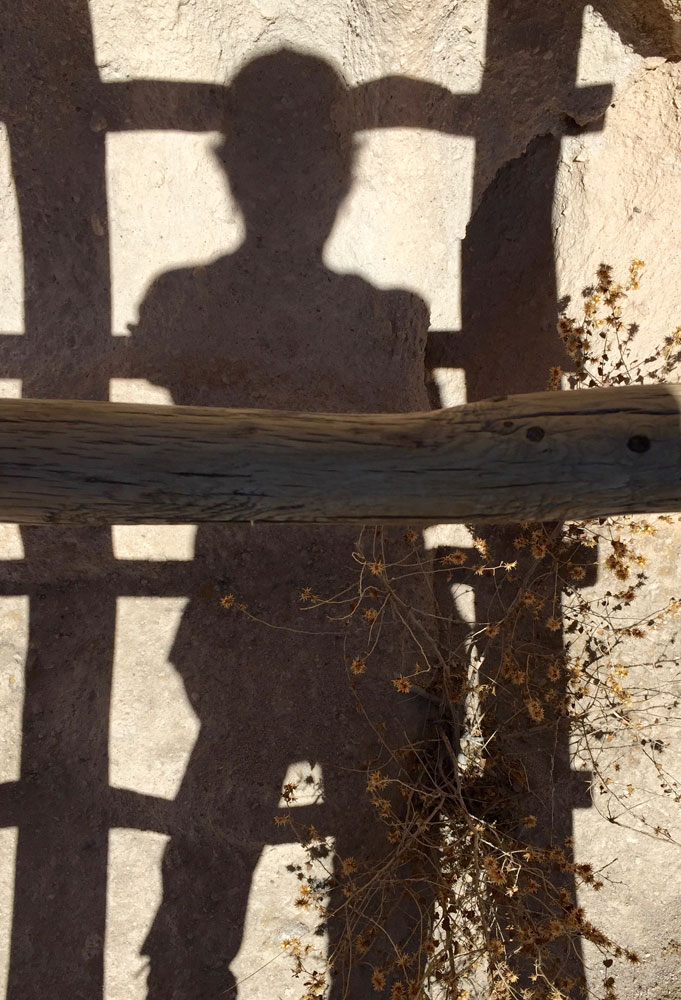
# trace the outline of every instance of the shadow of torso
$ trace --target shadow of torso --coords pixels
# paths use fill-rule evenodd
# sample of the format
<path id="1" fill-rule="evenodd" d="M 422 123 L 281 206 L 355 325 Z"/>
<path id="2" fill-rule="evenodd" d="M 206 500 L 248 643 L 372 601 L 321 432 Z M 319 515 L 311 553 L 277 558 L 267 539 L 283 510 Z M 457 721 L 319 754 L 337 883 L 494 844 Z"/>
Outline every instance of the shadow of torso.
<path id="1" fill-rule="evenodd" d="M 341 854 L 372 850 L 362 767 L 376 750 L 372 734 L 358 716 L 343 657 L 365 653 L 367 624 L 345 628 L 337 621 L 307 623 L 300 611 L 300 591 L 308 585 L 318 594 L 333 595 L 356 580 L 357 568 L 351 558 L 358 529 L 338 526 L 212 525 L 198 529 L 195 557 L 206 587 L 190 597 L 170 655 L 202 726 L 176 802 L 175 830 L 164 859 L 164 899 L 145 947 L 151 962 L 149 998 L 223 995 L 234 983 L 228 967 L 239 948 L 252 873 L 264 845 L 275 838 L 274 821 L 288 764 L 303 760 L 321 764 L 324 781 L 324 824 L 330 825 Z M 420 299 L 405 291 L 379 291 L 359 277 L 335 274 L 317 262 L 297 267 L 289 260 L 265 259 L 243 250 L 207 265 L 166 274 L 157 280 L 144 300 L 133 338 L 137 369 L 148 371 L 150 380 L 169 389 L 176 404 L 347 412 L 421 410 L 428 408 L 423 372 L 428 310 Z M 419 707 L 394 691 L 389 680 L 400 672 L 402 652 L 393 629 L 363 682 L 363 700 L 383 719 L 402 730 L 418 725 Z M 257 615 L 283 628 L 261 627 L 220 606 L 218 596 L 231 592 Z"/>

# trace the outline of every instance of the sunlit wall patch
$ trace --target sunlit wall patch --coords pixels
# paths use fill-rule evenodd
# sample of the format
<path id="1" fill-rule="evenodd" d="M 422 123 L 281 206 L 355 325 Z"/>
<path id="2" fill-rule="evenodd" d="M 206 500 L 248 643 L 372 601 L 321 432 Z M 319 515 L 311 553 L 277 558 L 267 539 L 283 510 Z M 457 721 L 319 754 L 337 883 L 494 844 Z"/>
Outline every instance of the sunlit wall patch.
<path id="1" fill-rule="evenodd" d="M 25 664 L 28 641 L 29 598 L 25 596 L 0 597 L 0 784 L 19 780 L 21 767 L 22 722 L 25 682 Z"/>
<path id="2" fill-rule="evenodd" d="M 109 831 L 109 855 L 108 860 L 106 930 L 104 946 L 104 1000 L 146 1000 L 148 960 L 141 952 L 162 898 L 162 880 L 161 869 L 163 852 L 169 837 L 154 832 L 114 828 Z"/>
<path id="3" fill-rule="evenodd" d="M 11 946 L 17 843 L 18 845 L 18 828 L 14 827 L 0 829 L 0 996 L 5 997 L 7 989 Z"/>
<path id="4" fill-rule="evenodd" d="M 17 196 L 12 173 L 9 138 L 6 126 L 0 121 L 0 330 L 0 334 L 20 334 L 24 332 L 24 276 L 22 242 Z"/>
<path id="5" fill-rule="evenodd" d="M 340 209 L 324 253 L 324 262 L 333 271 L 358 273 L 377 288 L 404 288 L 416 293 L 424 300 L 429 310 L 431 325 L 438 329 L 459 329 L 461 319 L 459 241 L 463 239 L 471 211 L 475 140 L 471 137 L 444 135 L 424 129 L 390 128 L 359 132 L 352 186 Z M 423 170 L 423 163 L 429 163 L 428 171 Z"/>
<path id="6" fill-rule="evenodd" d="M 187 602 L 186 598 L 148 598 L 122 597 L 117 600 L 115 649 L 110 717 L 109 778 L 110 786 L 170 800 L 177 796 L 187 765 L 201 725 L 188 700 L 181 678 L 167 658 Z"/>
<path id="7" fill-rule="evenodd" d="M 128 325 L 137 322 L 139 306 L 154 278 L 172 269 L 200 265 L 221 254 L 232 252 L 242 242 L 244 231 L 241 215 L 231 196 L 228 183 L 213 151 L 221 138 L 219 133 L 142 131 L 110 133 L 106 139 L 106 171 L 108 199 L 112 294 L 112 322 L 114 335 L 129 335 Z M 145 377 L 145 372 L 131 372 L 133 376 Z"/>

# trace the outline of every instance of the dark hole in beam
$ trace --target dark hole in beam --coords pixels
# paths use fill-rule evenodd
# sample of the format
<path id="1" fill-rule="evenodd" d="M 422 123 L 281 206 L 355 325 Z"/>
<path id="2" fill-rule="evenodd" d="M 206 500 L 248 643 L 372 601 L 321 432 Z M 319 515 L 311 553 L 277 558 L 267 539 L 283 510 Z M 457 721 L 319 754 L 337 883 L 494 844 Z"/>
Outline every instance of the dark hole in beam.
<path id="1" fill-rule="evenodd" d="M 651 446 L 651 441 L 646 435 L 634 435 L 628 441 L 627 446 L 630 450 L 636 453 L 643 453 L 649 450 Z"/>

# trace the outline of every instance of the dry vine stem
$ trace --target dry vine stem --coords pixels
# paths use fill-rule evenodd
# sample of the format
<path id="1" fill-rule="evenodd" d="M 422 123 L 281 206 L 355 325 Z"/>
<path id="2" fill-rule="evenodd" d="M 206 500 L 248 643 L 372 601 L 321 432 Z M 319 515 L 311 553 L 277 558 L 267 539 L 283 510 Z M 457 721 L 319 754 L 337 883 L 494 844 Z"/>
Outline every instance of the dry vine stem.
<path id="1" fill-rule="evenodd" d="M 582 890 L 602 891 L 609 874 L 574 856 L 568 798 L 557 804 L 568 824 L 556 814 L 556 777 L 562 765 L 590 765 L 595 802 L 608 819 L 671 841 L 673 834 L 656 820 L 654 802 L 641 809 L 625 766 L 632 755 L 649 763 L 661 797 L 681 804 L 681 787 L 665 765 L 668 728 L 678 722 L 678 676 L 660 687 L 637 685 L 630 646 L 666 624 L 681 607 L 675 600 L 654 611 L 640 608 L 647 575 L 637 542 L 656 531 L 670 530 L 671 516 L 652 520 L 613 518 L 555 524 L 523 521 L 513 531 L 489 532 L 473 529 L 471 546 L 428 554 L 418 533 L 409 529 L 402 540 L 380 528 L 362 530 L 354 555 L 359 568 L 357 581 L 341 594 L 322 598 L 310 583 L 300 595 L 308 616 L 348 623 L 344 653 L 348 679 L 368 726 L 375 723 L 363 706 L 363 685 L 380 659 L 383 639 L 401 628 L 416 651 L 411 669 L 395 671 L 390 692 L 397 698 L 420 696 L 435 709 L 430 737 L 407 745 L 391 746 L 376 725 L 376 756 L 366 763 L 366 790 L 386 843 L 383 855 L 367 864 L 355 857 L 325 858 L 316 830 L 296 828 L 293 809 L 276 818 L 297 831 L 317 874 L 304 883 L 296 903 L 345 928 L 325 968 L 307 968 L 307 948 L 296 938 L 281 943 L 294 957 L 294 974 L 305 978 L 304 1000 L 323 997 L 333 977 L 347 997 L 355 969 L 369 967 L 373 991 L 392 1000 L 580 1000 L 585 997 L 616 1000 L 616 960 L 640 961 L 636 952 L 611 940 L 586 915 Z M 586 292 L 582 322 L 563 316 L 559 328 L 574 368 L 566 374 L 556 366 L 550 376 L 554 390 L 564 377 L 572 387 L 661 380 L 676 372 L 681 330 L 675 331 L 659 352 L 639 363 L 634 356 L 633 330 L 624 325 L 620 309 L 626 293 L 637 289 L 641 262 L 634 261 L 626 289 L 614 284 L 609 268 L 600 268 L 596 286 Z M 475 622 L 456 620 L 448 601 L 467 585 L 477 593 Z M 600 953 L 602 975 L 583 976 L 581 942 Z M 391 917 L 410 900 L 411 924 L 396 938 Z M 598 553 L 609 581 L 597 589 L 587 589 Z M 229 593 L 222 600 L 227 611 L 258 619 Z M 414 586 L 419 579 L 432 600 L 413 602 Z M 286 801 L 294 804 L 296 788 L 291 786 Z"/>

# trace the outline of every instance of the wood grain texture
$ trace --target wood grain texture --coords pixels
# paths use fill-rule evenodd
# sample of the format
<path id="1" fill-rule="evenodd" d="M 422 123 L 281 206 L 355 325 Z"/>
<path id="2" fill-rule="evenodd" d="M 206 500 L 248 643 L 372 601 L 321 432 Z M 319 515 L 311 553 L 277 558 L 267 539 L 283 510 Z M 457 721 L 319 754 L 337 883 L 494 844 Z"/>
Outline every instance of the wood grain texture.
<path id="1" fill-rule="evenodd" d="M 503 398 L 433 412 L 391 415 L 347 415 L 30 400 L 0 400 L 0 520 L 29 524 L 51 523 L 338 522 L 424 521 L 433 522 L 503 522 L 565 519 L 681 510 L 681 386 L 671 385 L 541 393 Z"/>

